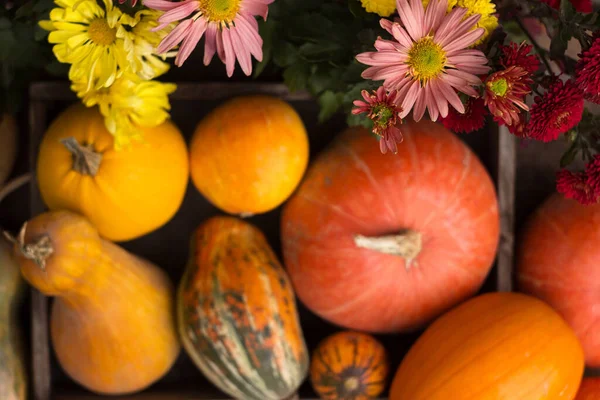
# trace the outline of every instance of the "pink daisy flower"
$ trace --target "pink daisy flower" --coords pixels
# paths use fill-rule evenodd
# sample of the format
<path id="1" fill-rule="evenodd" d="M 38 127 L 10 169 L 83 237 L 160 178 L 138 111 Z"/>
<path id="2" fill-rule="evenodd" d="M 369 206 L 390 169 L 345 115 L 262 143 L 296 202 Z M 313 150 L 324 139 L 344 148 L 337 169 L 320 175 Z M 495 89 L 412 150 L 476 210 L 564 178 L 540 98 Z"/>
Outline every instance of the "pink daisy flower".
<path id="1" fill-rule="evenodd" d="M 373 122 L 373 133 L 380 137 L 380 150 L 384 155 L 388 150 L 393 153 L 397 153 L 397 143 L 403 142 L 403 136 L 398 126 L 403 123 L 399 116 L 402 110 L 397 103 L 397 92 L 388 93 L 382 85 L 377 91 L 369 92 L 365 89 L 360 93 L 365 101 L 357 100 L 353 102 L 355 107 L 352 111 L 354 115 L 365 113 Z"/>
<path id="2" fill-rule="evenodd" d="M 160 25 L 152 30 L 157 31 L 162 29 L 174 22 L 179 22 L 178 26 L 164 38 L 156 50 L 161 55 L 181 44 L 175 62 L 180 67 L 190 55 L 202 37 L 205 36 L 204 64 L 208 65 L 216 52 L 225 65 L 229 77 L 233 75 L 236 59 L 245 74 L 249 76 L 252 71 L 252 55 L 257 61 L 262 61 L 262 39 L 258 32 L 258 23 L 254 16 L 260 16 L 266 20 L 268 12 L 268 6 L 275 0 L 187 0 L 176 2 L 165 0 L 144 0 L 144 5 L 153 9 L 166 12 L 158 19 Z"/>
<path id="3" fill-rule="evenodd" d="M 460 113 L 465 113 L 465 107 L 458 96 L 457 91 L 476 98 L 479 93 L 471 86 L 483 83 L 477 75 L 488 73 L 487 57 L 479 50 L 469 49 L 486 31 L 482 28 L 473 29 L 481 15 L 476 14 L 466 18 L 467 9 L 455 8 L 446 16 L 447 0 L 431 0 L 425 10 L 421 0 L 397 0 L 397 8 L 401 23 L 381 19 L 381 26 L 392 35 L 394 40 L 377 39 L 375 43 L 376 52 L 366 52 L 356 56 L 357 61 L 370 66 L 362 73 L 363 79 L 384 80 L 384 87 L 389 91 L 398 91 L 398 98 L 403 110 L 400 117 L 404 119 L 413 109 L 413 117 L 417 122 L 422 118 L 426 108 L 432 121 L 448 115 L 448 102 Z"/>

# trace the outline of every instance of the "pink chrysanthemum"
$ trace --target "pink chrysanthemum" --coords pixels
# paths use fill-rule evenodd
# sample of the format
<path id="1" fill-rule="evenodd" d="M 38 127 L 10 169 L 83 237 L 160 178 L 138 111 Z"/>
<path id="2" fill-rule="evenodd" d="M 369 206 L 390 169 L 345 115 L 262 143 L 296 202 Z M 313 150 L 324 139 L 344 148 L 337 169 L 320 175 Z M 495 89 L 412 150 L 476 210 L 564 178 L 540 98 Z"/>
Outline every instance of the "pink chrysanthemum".
<path id="1" fill-rule="evenodd" d="M 577 125 L 581 120 L 584 108 L 584 101 L 583 94 L 574 81 L 570 80 L 563 84 L 561 80 L 557 79 L 548 89 L 546 93 L 541 97 L 536 97 L 535 104 L 531 107 L 529 125 L 529 136 L 534 139 L 546 142 L 555 141 L 561 134 L 565 133 Z"/>
<path id="2" fill-rule="evenodd" d="M 447 0 L 431 0 L 425 10 L 421 0 L 397 0 L 397 8 L 401 23 L 381 19 L 381 26 L 393 36 L 394 40 L 377 39 L 375 43 L 376 52 L 367 52 L 355 56 L 358 61 L 371 67 L 366 69 L 362 75 L 364 79 L 384 80 L 384 87 L 389 91 L 398 91 L 398 97 L 403 110 L 400 118 L 406 117 L 413 109 L 413 118 L 417 121 L 421 119 L 427 109 L 431 120 L 436 121 L 439 116 L 446 117 L 449 111 L 448 102 L 460 113 L 465 113 L 465 108 L 458 95 L 458 91 L 477 98 L 478 93 L 472 86 L 481 84 L 478 74 L 488 73 L 487 59 L 481 51 L 467 48 L 476 42 L 486 31 L 482 28 L 472 29 L 481 17 L 478 13 L 466 18 L 467 9 L 455 8 L 446 16 Z"/>
<path id="3" fill-rule="evenodd" d="M 485 106 L 483 99 L 479 98 L 469 98 L 465 105 L 465 113 L 461 114 L 452 109 L 449 110 L 448 116 L 441 119 L 442 124 L 451 131 L 457 133 L 469 133 L 481 129 L 485 124 L 485 119 L 488 112 Z"/>
<path id="4" fill-rule="evenodd" d="M 530 108 L 524 103 L 525 98 L 531 91 L 531 84 L 533 83 L 527 71 L 520 67 L 513 66 L 504 70 L 495 72 L 488 77 L 485 82 L 485 89 L 484 98 L 485 104 L 496 119 L 504 121 L 506 125 L 510 126 L 519 122 L 520 115 L 520 111 L 517 107 L 527 111 Z"/>
<path id="5" fill-rule="evenodd" d="M 579 87 L 583 92 L 586 99 L 595 103 L 600 104 L 600 32 L 595 34 L 595 37 L 591 47 L 586 51 L 580 54 L 580 58 L 576 65 L 576 81 Z"/>
<path id="6" fill-rule="evenodd" d="M 384 155 L 389 150 L 394 153 L 397 153 L 397 143 L 401 143 L 403 139 L 402 133 L 398 127 L 402 122 L 399 115 L 403 109 L 397 104 L 397 92 L 388 93 L 382 85 L 377 90 L 370 93 L 364 89 L 361 93 L 365 101 L 358 100 L 354 101 L 355 108 L 352 111 L 353 114 L 367 113 L 367 117 L 373 121 L 373 133 L 380 137 L 380 150 Z"/>
<path id="7" fill-rule="evenodd" d="M 268 12 L 268 5 L 275 0 L 186 0 L 178 2 L 173 2 L 166 0 L 144 0 L 144 5 L 150 8 L 166 12 L 158 20 L 160 24 L 155 30 L 160 30 L 174 22 L 179 22 L 178 26 L 168 35 L 163 40 L 156 51 L 160 54 L 165 53 L 181 43 L 175 62 L 178 66 L 182 65 L 189 56 L 204 35 L 205 41 L 204 64 L 208 65 L 216 52 L 221 60 L 226 66 L 227 74 L 230 78 L 234 71 L 236 59 L 246 75 L 250 75 L 252 71 L 252 55 L 257 61 L 262 61 L 262 40 L 258 32 L 258 23 L 254 16 L 260 16 L 266 20 Z"/>
<path id="8" fill-rule="evenodd" d="M 524 42 L 518 45 L 512 41 L 508 46 L 501 45 L 500 48 L 502 54 L 499 61 L 504 68 L 508 68 L 512 66 L 517 66 L 522 68 L 531 74 L 537 72 L 540 66 L 540 61 L 536 54 L 529 54 L 533 48 L 533 45 L 528 45 Z"/>

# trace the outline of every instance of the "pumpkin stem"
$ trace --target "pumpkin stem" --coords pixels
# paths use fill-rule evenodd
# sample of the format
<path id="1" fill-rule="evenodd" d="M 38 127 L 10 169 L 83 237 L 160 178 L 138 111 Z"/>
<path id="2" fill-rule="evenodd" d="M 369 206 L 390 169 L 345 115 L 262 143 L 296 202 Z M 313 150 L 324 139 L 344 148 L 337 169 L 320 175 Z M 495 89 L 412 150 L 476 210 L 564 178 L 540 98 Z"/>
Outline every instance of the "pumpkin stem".
<path id="1" fill-rule="evenodd" d="M 97 175 L 102 159 L 102 154 L 95 151 L 92 146 L 88 145 L 88 146 L 81 145 L 74 137 L 69 137 L 59 141 L 72 153 L 73 159 L 73 169 L 77 172 L 84 175 L 89 175 L 93 177 Z"/>
<path id="2" fill-rule="evenodd" d="M 350 377 L 344 381 L 344 389 L 345 389 L 347 393 L 352 393 L 356 391 L 360 386 L 360 382 L 359 378 L 355 377 Z"/>
<path id="3" fill-rule="evenodd" d="M 357 234 L 354 238 L 354 242 L 357 247 L 377 251 L 381 253 L 395 255 L 403 257 L 406 262 L 406 269 L 410 268 L 411 264 L 416 258 L 422 250 L 422 237 L 421 233 L 408 229 L 399 234 L 375 237 L 368 237 Z"/>
<path id="4" fill-rule="evenodd" d="M 47 258 L 55 252 L 49 236 L 45 235 L 41 236 L 35 243 L 29 244 L 25 244 L 25 235 L 27 223 L 25 223 L 19 233 L 18 237 L 16 238 L 7 232 L 4 232 L 5 237 L 14 244 L 18 245 L 21 252 L 24 257 L 33 261 L 43 270 L 45 270 Z"/>

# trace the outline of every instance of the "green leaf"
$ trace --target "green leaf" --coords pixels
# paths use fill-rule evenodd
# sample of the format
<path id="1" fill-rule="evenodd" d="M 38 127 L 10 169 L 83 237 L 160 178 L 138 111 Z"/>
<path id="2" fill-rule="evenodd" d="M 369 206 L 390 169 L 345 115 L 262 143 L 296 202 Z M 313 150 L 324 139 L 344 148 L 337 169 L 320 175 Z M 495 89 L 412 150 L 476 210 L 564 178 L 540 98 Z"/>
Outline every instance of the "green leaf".
<path id="1" fill-rule="evenodd" d="M 350 11 L 354 17 L 359 18 L 366 18 L 370 15 L 362 5 L 359 0 L 349 0 L 348 2 L 348 6 Z"/>
<path id="2" fill-rule="evenodd" d="M 310 73 L 308 65 L 303 63 L 296 63 L 289 67 L 284 70 L 283 75 L 284 81 L 290 91 L 293 92 L 306 89 L 308 78 L 309 73 Z"/>
<path id="3" fill-rule="evenodd" d="M 568 23 L 572 21 L 576 15 L 576 11 L 573 5 L 570 0 L 561 0 L 560 6 L 559 13 L 561 20 Z"/>
<path id="4" fill-rule="evenodd" d="M 0 31 L 0 61 L 5 62 L 10 59 L 11 55 L 11 51 L 17 42 L 15 36 L 13 32 L 9 30 Z"/>
<path id="5" fill-rule="evenodd" d="M 4 17 L 0 17 L 0 30 L 10 30 L 12 25 L 11 22 L 8 18 Z"/>
<path id="6" fill-rule="evenodd" d="M 564 168 L 573 162 L 575 158 L 578 154 L 580 150 L 579 144 L 577 140 L 571 144 L 571 145 L 567 151 L 565 152 L 561 158 L 560 163 L 560 168 Z"/>
<path id="7" fill-rule="evenodd" d="M 318 118 L 320 122 L 324 122 L 337 112 L 340 108 L 342 104 L 343 98 L 343 93 L 335 93 L 331 90 L 327 90 L 318 98 L 318 102 L 321 108 Z"/>
<path id="8" fill-rule="evenodd" d="M 276 64 L 281 67 L 287 67 L 292 65 L 296 63 L 298 59 L 298 51 L 296 47 L 292 44 L 288 42 L 280 42 L 275 46 L 273 48 L 273 59 Z"/>
<path id="9" fill-rule="evenodd" d="M 30 17 L 33 13 L 33 9 L 34 3 L 33 1 L 28 1 L 16 10 L 15 17 L 17 19 L 22 18 L 26 18 Z"/>
<path id="10" fill-rule="evenodd" d="M 314 62 L 320 62 L 325 61 L 332 57 L 332 53 L 340 50 L 341 48 L 338 43 L 322 41 L 315 43 L 306 43 L 300 46 L 298 53 L 299 56 L 309 61 Z"/>
<path id="11" fill-rule="evenodd" d="M 552 59 L 559 59 L 563 57 L 567 49 L 569 40 L 572 38 L 573 34 L 568 30 L 566 26 L 563 26 L 562 28 L 552 39 L 550 47 L 550 55 Z"/>
<path id="12" fill-rule="evenodd" d="M 308 88 L 310 92 L 314 95 L 318 95 L 329 87 L 333 87 L 332 82 L 336 79 L 331 75 L 332 70 L 325 64 L 313 64 L 311 67 L 311 73 L 308 82 Z"/>
<path id="13" fill-rule="evenodd" d="M 373 122 L 371 119 L 367 118 L 365 114 L 358 114 L 356 115 L 348 112 L 346 120 L 347 125 L 351 127 L 356 126 L 360 126 L 364 127 L 369 130 L 372 130 L 373 126 Z"/>

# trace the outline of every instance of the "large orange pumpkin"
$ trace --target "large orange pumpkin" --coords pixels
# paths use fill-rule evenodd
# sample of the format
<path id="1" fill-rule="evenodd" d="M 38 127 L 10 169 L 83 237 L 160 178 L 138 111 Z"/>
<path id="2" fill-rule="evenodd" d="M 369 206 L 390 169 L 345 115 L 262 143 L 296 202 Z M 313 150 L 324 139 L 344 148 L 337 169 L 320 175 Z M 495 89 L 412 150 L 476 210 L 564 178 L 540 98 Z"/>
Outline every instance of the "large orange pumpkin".
<path id="1" fill-rule="evenodd" d="M 583 375 L 584 359 L 582 348 L 573 331 L 553 309 L 538 299 L 517 293 L 492 293 L 479 296 L 464 303 L 436 320 L 417 341 L 403 360 L 393 380 L 389 400 L 571 400 L 575 397 Z"/>
<path id="2" fill-rule="evenodd" d="M 196 188 L 214 205 L 227 213 L 241 215 L 261 214 L 274 209 L 286 200 L 298 186 L 307 166 L 309 153 L 308 137 L 303 122 L 292 106 L 278 98 L 261 95 L 238 97 L 226 102 L 211 112 L 198 124 L 191 142 L 191 176 Z"/>
<path id="3" fill-rule="evenodd" d="M 559 194 L 554 194 L 541 205 L 530 218 L 519 240 L 520 245 L 517 254 L 518 281 L 520 290 L 540 298 L 556 309 L 574 329 L 582 343 L 585 351 L 587 365 L 600 368 L 600 204 L 587 206 L 581 205 L 577 201 L 565 198 Z"/>
<path id="4" fill-rule="evenodd" d="M 403 125 L 405 139 L 396 155 L 382 155 L 370 135 L 362 128 L 349 129 L 339 136 L 332 146 L 321 154 L 311 166 L 302 185 L 285 207 L 282 218 L 282 239 L 285 262 L 299 298 L 315 313 L 332 322 L 351 329 L 374 332 L 393 332 L 419 327 L 453 305 L 477 292 L 492 266 L 499 238 L 498 207 L 493 183 L 476 155 L 454 135 L 442 126 L 428 121 Z"/>
<path id="5" fill-rule="evenodd" d="M 75 104 L 59 115 L 49 127 L 41 143 L 37 163 L 37 176 L 40 192 L 50 210 L 65 209 L 83 214 L 95 225 L 102 236 L 112 241 L 122 241 L 136 238 L 159 228 L 171 219 L 182 203 L 189 177 L 189 167 L 187 147 L 181 133 L 173 123 L 168 121 L 154 128 L 143 128 L 143 141 L 132 143 L 131 147 L 118 151 L 114 149 L 114 138 L 105 127 L 103 118 L 97 108 L 87 108 L 80 104 Z"/>
<path id="6" fill-rule="evenodd" d="M 600 400 L 600 378 L 585 378 L 582 382 L 577 395 L 576 400 Z"/>

